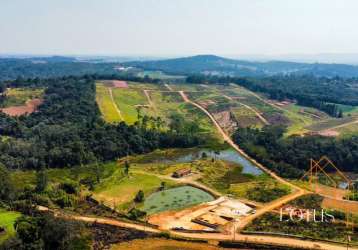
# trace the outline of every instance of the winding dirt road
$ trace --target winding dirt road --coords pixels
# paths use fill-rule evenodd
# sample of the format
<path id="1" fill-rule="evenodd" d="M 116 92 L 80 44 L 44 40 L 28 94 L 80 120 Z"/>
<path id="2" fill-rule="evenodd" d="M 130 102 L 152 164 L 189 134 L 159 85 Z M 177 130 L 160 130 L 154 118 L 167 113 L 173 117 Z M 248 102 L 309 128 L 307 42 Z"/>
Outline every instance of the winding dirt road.
<path id="1" fill-rule="evenodd" d="M 256 116 L 266 125 L 270 125 L 270 123 L 258 112 L 253 108 L 250 106 L 236 100 L 233 100 L 233 98 L 224 94 L 223 93 L 223 97 L 224 97 L 229 100 L 234 101 L 238 103 L 248 109 L 255 113 Z"/>

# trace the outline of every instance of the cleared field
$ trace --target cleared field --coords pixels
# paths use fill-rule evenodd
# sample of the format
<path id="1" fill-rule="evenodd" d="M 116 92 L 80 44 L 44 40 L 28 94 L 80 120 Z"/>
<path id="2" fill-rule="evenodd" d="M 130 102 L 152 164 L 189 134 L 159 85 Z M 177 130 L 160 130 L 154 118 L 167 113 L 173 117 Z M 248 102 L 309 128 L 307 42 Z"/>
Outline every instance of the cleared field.
<path id="1" fill-rule="evenodd" d="M 147 83 L 133 82 L 127 82 L 129 88 L 134 89 L 138 89 L 145 90 L 143 89 L 152 90 L 167 90 L 167 88 L 162 84 Z"/>
<path id="2" fill-rule="evenodd" d="M 354 123 L 347 126 L 341 127 L 337 129 L 334 130 L 339 133 L 339 136 L 344 138 L 347 137 L 351 137 L 358 134 L 358 123 Z"/>
<path id="3" fill-rule="evenodd" d="M 110 122 L 119 122 L 122 120 L 118 111 L 116 108 L 115 104 L 112 99 L 109 87 L 106 87 L 105 84 L 101 83 L 97 83 L 96 86 L 96 100 L 102 115 L 105 121 Z"/>
<path id="4" fill-rule="evenodd" d="M 36 111 L 39 105 L 40 106 L 42 102 L 42 100 L 40 99 L 33 99 L 26 101 L 26 105 L 17 106 L 13 106 L 5 108 L 0 109 L 3 112 L 11 116 L 19 116 L 23 115 L 30 114 Z"/>
<path id="5" fill-rule="evenodd" d="M 117 88 L 113 90 L 113 94 L 114 100 L 117 106 L 120 110 L 123 118 L 126 123 L 131 124 L 135 123 L 138 119 L 138 112 L 143 115 L 155 116 L 154 112 L 149 105 L 147 100 L 143 92 L 139 89 L 129 89 Z"/>
<path id="6" fill-rule="evenodd" d="M 194 187 L 188 186 L 181 186 L 183 187 L 178 187 L 154 193 L 147 197 L 144 203 L 143 210 L 150 214 L 161 212 L 169 210 L 175 210 L 184 208 L 198 204 L 214 200 L 214 197 L 202 190 Z"/>
<path id="7" fill-rule="evenodd" d="M 190 104 L 184 102 L 182 98 L 179 93 L 175 92 L 150 92 L 150 96 L 157 110 L 157 114 L 160 116 L 169 124 L 172 116 L 177 115 L 181 116 L 186 122 L 193 122 L 198 125 L 199 133 L 206 134 L 212 137 L 220 138 L 210 119 L 200 110 L 196 107 Z"/>
<path id="8" fill-rule="evenodd" d="M 118 244 L 112 246 L 111 250 L 126 250 L 130 249 L 135 250 L 144 250 L 142 249 L 151 250 L 179 250 L 177 249 L 184 250 L 223 250 L 223 248 L 218 247 L 202 243 L 196 243 L 184 241 L 180 241 L 164 239 L 159 239 L 154 238 L 150 239 L 145 239 L 135 240 Z M 233 249 L 226 248 L 224 249 L 231 250 Z"/>
<path id="9" fill-rule="evenodd" d="M 17 218 L 21 216 L 21 214 L 17 212 L 9 211 L 4 210 L 0 209 L 0 227 L 4 228 L 5 230 L 5 232 L 4 233 L 0 233 L 0 244 L 10 237 L 14 235 L 15 235 L 15 233 L 14 224 Z"/>
<path id="10" fill-rule="evenodd" d="M 358 118 L 354 117 L 343 117 L 345 118 L 337 119 L 331 119 L 320 122 L 307 127 L 307 129 L 311 130 L 312 131 L 318 131 L 325 130 L 333 128 L 337 126 L 340 126 L 346 123 L 352 122 L 356 120 Z"/>
<path id="11" fill-rule="evenodd" d="M 22 106 L 24 105 L 29 101 L 33 99 L 38 99 L 42 98 L 44 92 L 44 88 L 8 88 L 5 93 L 6 97 L 2 107 Z"/>
<path id="12" fill-rule="evenodd" d="M 252 110 L 249 109 L 244 106 L 240 106 L 238 107 L 232 108 L 232 112 L 234 115 L 240 127 L 254 127 L 259 128 L 263 126 L 264 125 L 263 123 Z"/>

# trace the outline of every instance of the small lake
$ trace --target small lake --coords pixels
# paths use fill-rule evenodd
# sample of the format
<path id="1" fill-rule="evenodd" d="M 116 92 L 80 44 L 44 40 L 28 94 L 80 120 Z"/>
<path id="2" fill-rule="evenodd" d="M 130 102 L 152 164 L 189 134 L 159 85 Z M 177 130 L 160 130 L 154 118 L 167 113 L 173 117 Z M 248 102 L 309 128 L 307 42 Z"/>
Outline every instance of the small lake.
<path id="1" fill-rule="evenodd" d="M 189 152 L 183 155 L 179 155 L 179 156 L 172 159 L 160 159 L 159 162 L 166 163 L 184 163 L 193 161 L 201 158 L 203 153 L 205 152 L 209 158 L 214 158 L 231 162 L 236 163 L 242 166 L 243 167 L 243 171 L 241 172 L 254 175 L 259 175 L 263 173 L 263 171 L 257 167 L 247 159 L 236 151 L 232 149 L 228 149 L 219 151 L 219 154 L 215 154 L 213 150 L 205 149 L 200 149 L 200 150 Z"/>
<path id="2" fill-rule="evenodd" d="M 182 186 L 180 187 L 172 188 L 167 190 L 156 192 L 147 197 L 144 202 L 143 210 L 150 214 L 158 213 L 163 211 L 181 209 L 202 203 L 212 201 L 215 199 L 212 195 L 200 189 L 190 186 Z"/>

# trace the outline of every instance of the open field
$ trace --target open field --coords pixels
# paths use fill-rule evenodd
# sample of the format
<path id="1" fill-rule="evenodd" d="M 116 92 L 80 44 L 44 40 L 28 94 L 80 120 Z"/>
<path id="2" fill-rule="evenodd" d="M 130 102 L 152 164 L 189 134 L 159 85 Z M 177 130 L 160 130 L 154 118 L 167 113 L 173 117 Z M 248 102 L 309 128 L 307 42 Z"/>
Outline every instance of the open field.
<path id="1" fill-rule="evenodd" d="M 4 233 L 0 233 L 0 244 L 10 237 L 14 235 L 15 233 L 14 224 L 17 218 L 21 216 L 21 214 L 17 212 L 9 211 L 4 210 L 0 209 L 0 227 L 5 229 L 5 231 Z"/>
<path id="2" fill-rule="evenodd" d="M 118 122 L 122 120 L 120 115 L 116 108 L 115 104 L 112 99 L 111 96 L 110 92 L 110 88 L 101 83 L 97 83 L 96 86 L 96 100 L 103 117 L 105 121 L 110 122 Z"/>
<path id="3" fill-rule="evenodd" d="M 295 135 L 305 135 L 311 132 L 320 134 L 324 136 L 333 136 L 348 137 L 357 134 L 357 124 L 346 124 L 356 120 L 357 108 L 343 105 L 346 117 L 342 119 L 331 118 L 326 114 L 314 108 L 300 106 L 294 103 L 287 101 L 280 102 L 268 99 L 264 96 L 258 95 L 244 88 L 234 85 L 227 86 L 217 85 L 191 84 L 155 84 L 128 82 L 128 88 L 113 88 L 113 97 L 115 105 L 106 91 L 101 90 L 101 85 L 96 84 L 98 89 L 97 100 L 105 119 L 110 122 L 123 120 L 129 124 L 133 124 L 137 119 L 137 110 L 140 109 L 141 114 L 156 117 L 161 117 L 168 125 L 173 114 L 178 114 L 188 121 L 194 122 L 200 127 L 200 133 L 215 134 L 216 132 L 212 123 L 204 113 L 194 106 L 184 102 L 177 91 L 184 91 L 194 101 L 212 113 L 223 129 L 232 134 L 237 126 L 244 127 L 250 126 L 260 128 L 266 124 L 287 126 L 286 136 Z M 329 130 L 329 128 L 344 125 L 333 130 Z"/>
<path id="4" fill-rule="evenodd" d="M 113 90 L 113 94 L 114 100 L 117 106 L 120 110 L 123 118 L 126 123 L 132 124 L 138 120 L 138 111 L 142 115 L 155 116 L 155 114 L 152 107 L 150 107 L 148 102 L 144 94 L 144 92 L 138 89 L 127 89 L 117 88 Z"/>
<path id="5" fill-rule="evenodd" d="M 19 116 L 33 113 L 34 112 L 37 110 L 38 106 L 40 106 L 42 102 L 42 99 L 33 99 L 26 101 L 26 105 L 17 106 L 13 106 L 5 108 L 2 108 L 1 111 L 11 116 Z"/>
<path id="6" fill-rule="evenodd" d="M 36 99 L 41 99 L 45 90 L 42 88 L 8 88 L 5 93 L 6 97 L 5 101 L 3 103 L 2 107 L 4 108 L 16 106 L 22 106 L 26 104 L 29 100 Z"/>

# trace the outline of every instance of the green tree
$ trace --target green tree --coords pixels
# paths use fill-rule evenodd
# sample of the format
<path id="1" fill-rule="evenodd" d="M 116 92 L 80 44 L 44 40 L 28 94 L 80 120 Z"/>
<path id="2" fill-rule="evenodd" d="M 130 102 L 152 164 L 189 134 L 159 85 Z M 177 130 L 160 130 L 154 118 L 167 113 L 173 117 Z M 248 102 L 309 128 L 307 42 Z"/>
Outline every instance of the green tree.
<path id="1" fill-rule="evenodd" d="M 127 175 L 129 175 L 130 163 L 127 161 L 125 161 L 124 166 L 124 171 L 125 175 L 129 176 Z"/>
<path id="2" fill-rule="evenodd" d="M 141 190 L 139 190 L 134 199 L 134 200 L 136 203 L 140 203 L 144 201 L 144 192 Z"/>
<path id="3" fill-rule="evenodd" d="M 10 175 L 8 171 L 5 167 L 5 166 L 0 163 L 0 200 L 7 200 L 11 199 L 14 193 L 14 189 L 13 184 L 12 184 Z"/>
<path id="4" fill-rule="evenodd" d="M 48 184 L 48 178 L 47 173 L 43 170 L 41 170 L 36 173 L 36 191 L 39 192 L 43 192 L 46 188 Z"/>

